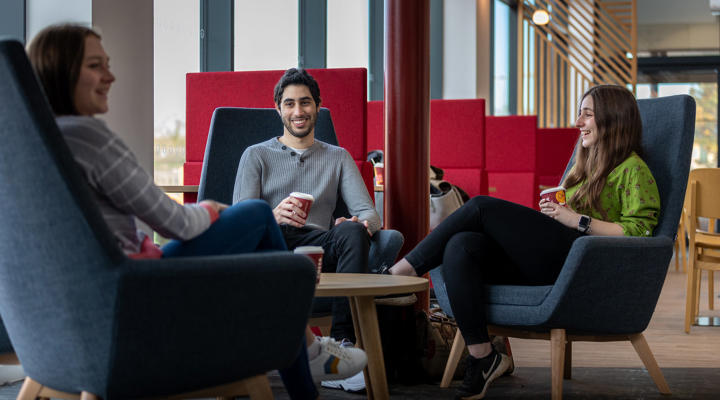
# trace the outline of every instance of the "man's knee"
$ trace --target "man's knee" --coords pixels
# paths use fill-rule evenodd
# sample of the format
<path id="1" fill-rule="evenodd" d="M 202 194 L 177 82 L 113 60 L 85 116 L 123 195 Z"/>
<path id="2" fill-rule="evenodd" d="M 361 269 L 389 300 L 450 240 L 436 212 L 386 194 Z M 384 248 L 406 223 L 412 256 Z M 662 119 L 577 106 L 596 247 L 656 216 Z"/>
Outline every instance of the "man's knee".
<path id="1" fill-rule="evenodd" d="M 359 223 L 350 221 L 346 221 L 333 228 L 336 229 L 335 236 L 342 241 L 356 245 L 366 245 L 369 249 L 370 241 L 370 236 L 365 226 Z"/>

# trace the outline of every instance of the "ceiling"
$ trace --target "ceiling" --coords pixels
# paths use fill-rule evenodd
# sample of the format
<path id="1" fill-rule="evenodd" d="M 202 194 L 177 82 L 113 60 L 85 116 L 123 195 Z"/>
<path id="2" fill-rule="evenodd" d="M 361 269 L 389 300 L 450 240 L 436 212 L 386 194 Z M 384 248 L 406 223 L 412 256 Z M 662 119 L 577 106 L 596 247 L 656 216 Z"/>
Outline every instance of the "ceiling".
<path id="1" fill-rule="evenodd" d="M 716 17 L 711 14 L 709 4 L 711 0 L 636 0 L 638 19 L 638 24 L 685 24 L 712 23 L 717 21 Z"/>

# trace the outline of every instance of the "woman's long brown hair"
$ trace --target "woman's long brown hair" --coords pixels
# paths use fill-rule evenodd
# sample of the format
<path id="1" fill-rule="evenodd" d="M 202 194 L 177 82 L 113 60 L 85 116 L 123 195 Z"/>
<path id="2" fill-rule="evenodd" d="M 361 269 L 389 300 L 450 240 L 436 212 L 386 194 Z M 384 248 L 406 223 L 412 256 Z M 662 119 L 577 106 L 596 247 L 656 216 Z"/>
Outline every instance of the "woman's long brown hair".
<path id="1" fill-rule="evenodd" d="M 78 115 L 74 101 L 74 92 L 79 76 L 84 55 L 85 38 L 89 36 L 100 38 L 99 33 L 92 29 L 81 25 L 73 24 L 50 25 L 35 36 L 28 47 L 28 55 L 42 85 L 55 115 Z"/>
<path id="2" fill-rule="evenodd" d="M 641 155 L 641 140 L 642 124 L 636 100 L 631 92 L 622 86 L 608 85 L 601 85 L 589 89 L 582 97 L 580 103 L 588 96 L 592 97 L 594 105 L 594 117 L 597 130 L 597 142 L 589 148 L 583 148 L 581 138 L 576 146 L 574 166 L 563 182 L 566 189 L 586 181 L 573 195 L 567 203 L 575 210 L 589 208 L 600 212 L 603 217 L 607 217 L 605 211 L 601 207 L 600 196 L 610 172 L 631 155 L 633 151 Z"/>

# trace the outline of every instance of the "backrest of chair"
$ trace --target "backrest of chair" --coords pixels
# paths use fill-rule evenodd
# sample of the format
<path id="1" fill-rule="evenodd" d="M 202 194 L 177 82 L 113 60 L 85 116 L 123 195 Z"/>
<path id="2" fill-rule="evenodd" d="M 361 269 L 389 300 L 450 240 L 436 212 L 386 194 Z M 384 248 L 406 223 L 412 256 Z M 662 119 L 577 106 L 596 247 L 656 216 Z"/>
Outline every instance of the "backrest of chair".
<path id="1" fill-rule="evenodd" d="M 698 217 L 702 217 L 715 219 L 720 218 L 720 188 L 720 168 L 699 168 L 690 171 L 688 181 L 688 186 L 687 195 L 685 200 L 689 219 L 695 221 Z"/>
<path id="2" fill-rule="evenodd" d="M 658 224 L 654 231 L 654 236 L 662 235 L 673 239 L 676 234 L 684 197 L 690 165 L 691 154 L 694 136 L 695 114 L 695 100 L 689 95 L 676 95 L 665 97 L 638 100 L 638 106 L 642 121 L 642 157 L 653 174 L 657 184 L 661 200 L 661 208 Z M 571 158 L 565 172 L 566 176 L 572 166 L 575 152 Z"/>
<path id="3" fill-rule="evenodd" d="M 246 108 L 220 107 L 214 111 L 210 127 L 203 163 L 198 192 L 198 200 L 207 199 L 213 199 L 224 203 L 231 204 L 238 164 L 243 153 L 247 147 L 267 140 L 273 137 L 281 136 L 283 132 L 283 127 L 281 119 L 276 109 L 270 108 Z M 322 107 L 319 112 L 315 130 L 315 137 L 319 140 L 334 145 L 338 145 L 332 120 L 329 110 Z"/>
<path id="4" fill-rule="evenodd" d="M 52 113 L 21 44 L 13 40 L 0 41 L 0 153 L 0 205 L 0 314 L 25 371 L 40 380 L 49 372 L 48 360 L 56 361 L 73 374 L 96 374 L 108 364 L 104 354 L 92 354 L 93 349 L 110 347 L 115 275 L 110 267 L 124 258 L 103 220 L 86 183 L 61 136 Z"/>

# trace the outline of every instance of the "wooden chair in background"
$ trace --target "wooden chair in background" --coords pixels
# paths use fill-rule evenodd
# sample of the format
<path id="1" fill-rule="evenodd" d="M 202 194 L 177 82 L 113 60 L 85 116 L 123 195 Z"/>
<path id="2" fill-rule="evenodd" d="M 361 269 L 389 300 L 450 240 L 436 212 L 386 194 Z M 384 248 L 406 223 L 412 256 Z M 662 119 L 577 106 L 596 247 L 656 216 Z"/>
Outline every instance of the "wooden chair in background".
<path id="1" fill-rule="evenodd" d="M 675 260 L 675 270 L 678 271 L 680 270 L 680 266 L 682 266 L 682 271 L 685 272 L 687 263 L 687 245 L 686 238 L 685 221 L 684 223 L 685 215 L 685 211 L 684 206 L 681 213 L 681 217 L 679 222 L 677 236 L 674 244 Z"/>
<path id="2" fill-rule="evenodd" d="M 688 232 L 688 248 L 689 254 L 687 271 L 688 275 L 686 299 L 685 332 L 689 333 L 691 324 L 699 313 L 699 299 L 701 276 L 702 269 L 708 271 L 708 306 L 710 310 L 714 309 L 714 271 L 720 271 L 720 234 L 715 233 L 715 219 L 720 218 L 720 204 L 717 200 L 720 195 L 720 168 L 701 168 L 690 171 L 685 203 L 686 218 L 684 222 Z M 705 217 L 710 219 L 707 232 L 699 229 L 698 217 Z"/>

